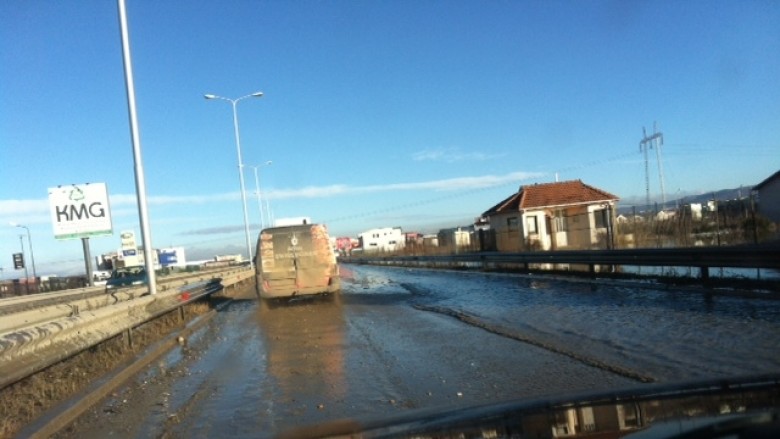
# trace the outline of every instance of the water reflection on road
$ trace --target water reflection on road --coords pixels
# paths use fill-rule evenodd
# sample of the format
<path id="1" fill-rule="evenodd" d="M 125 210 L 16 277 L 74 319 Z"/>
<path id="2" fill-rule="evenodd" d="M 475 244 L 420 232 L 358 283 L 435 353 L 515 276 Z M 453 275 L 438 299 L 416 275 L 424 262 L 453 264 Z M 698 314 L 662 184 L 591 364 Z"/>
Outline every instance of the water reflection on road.
<path id="1" fill-rule="evenodd" d="M 285 301 L 269 302 L 257 307 L 257 324 L 261 328 L 266 348 L 266 372 L 279 391 L 277 397 L 287 402 L 297 399 L 310 400 L 311 405 L 321 406 L 321 401 L 343 399 L 347 392 L 345 376 L 344 353 L 344 336 L 345 326 L 343 310 L 338 295 Z"/>
<path id="2" fill-rule="evenodd" d="M 294 427 L 341 419 L 351 422 L 397 414 L 416 408 L 462 407 L 511 399 L 635 387 L 647 378 L 658 382 L 780 372 L 780 301 L 756 300 L 636 287 L 621 283 L 572 282 L 540 277 L 342 265 L 342 294 L 274 303 L 257 302 L 253 288 L 238 291 L 244 296 L 223 309 L 185 344 L 162 359 L 131 387 L 104 403 L 68 437 L 266 437 Z"/>
<path id="3" fill-rule="evenodd" d="M 619 282 L 575 282 L 537 276 L 436 271 L 432 270 L 352 266 L 355 283 L 376 279 L 390 279 L 398 286 L 402 286 L 412 294 L 410 301 L 420 309 L 444 313 L 510 335 L 582 357 L 592 359 L 662 381 L 775 372 L 780 370 L 780 356 L 776 353 L 780 342 L 780 301 L 709 295 L 704 293 L 645 287 Z"/>

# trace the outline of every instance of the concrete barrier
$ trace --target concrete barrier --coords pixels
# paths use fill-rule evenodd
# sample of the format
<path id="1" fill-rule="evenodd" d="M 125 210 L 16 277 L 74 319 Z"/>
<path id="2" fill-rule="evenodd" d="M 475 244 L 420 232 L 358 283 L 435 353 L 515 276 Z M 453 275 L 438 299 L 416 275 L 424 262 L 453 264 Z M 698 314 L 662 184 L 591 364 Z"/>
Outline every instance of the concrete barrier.
<path id="1" fill-rule="evenodd" d="M 103 287 L 19 297 L 12 300 L 3 300 L 0 306 L 3 316 L 0 320 L 0 335 L 8 332 L 28 326 L 39 324 L 69 316 L 75 316 L 84 311 L 94 310 L 120 302 L 137 298 L 148 292 L 148 288 L 141 286 L 111 290 L 107 290 Z M 252 272 L 245 268 L 215 272 L 180 275 L 166 279 L 158 284 L 158 291 L 163 292 L 173 289 L 178 289 L 185 285 L 195 282 L 201 282 L 209 279 L 218 278 L 223 279 L 223 286 L 229 286 L 241 281 Z"/>
<path id="2" fill-rule="evenodd" d="M 159 316 L 216 291 L 212 275 L 191 277 L 168 284 L 164 290 L 153 296 L 149 295 L 137 296 L 144 291 L 128 290 L 104 296 L 102 305 L 57 316 L 61 309 L 44 311 L 48 316 L 55 315 L 47 320 L 28 325 L 20 324 L 7 324 L 14 329 L 0 333 L 0 388 L 22 379 L 46 367 L 120 334 Z M 219 289 L 253 278 L 254 272 L 250 269 L 224 272 L 225 278 L 217 278 Z M 112 297 L 120 299 L 110 304 Z"/>

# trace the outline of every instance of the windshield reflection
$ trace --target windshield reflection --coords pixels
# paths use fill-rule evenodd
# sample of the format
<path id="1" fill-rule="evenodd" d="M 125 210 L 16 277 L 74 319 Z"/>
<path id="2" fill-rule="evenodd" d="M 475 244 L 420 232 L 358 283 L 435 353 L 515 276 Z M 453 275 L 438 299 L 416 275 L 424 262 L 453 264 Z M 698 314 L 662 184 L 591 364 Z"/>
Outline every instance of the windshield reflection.
<path id="1" fill-rule="evenodd" d="M 543 399 L 531 401 L 516 401 L 442 412 L 423 411 L 397 418 L 365 422 L 345 420 L 287 431 L 279 437 L 336 437 L 348 435 L 367 437 L 459 438 L 468 437 L 498 438 L 621 437 L 643 438 L 698 437 L 775 437 L 780 430 L 780 415 L 775 407 L 780 394 L 780 375 L 724 381 L 706 381 L 684 385 L 657 385 L 618 392 L 586 395 L 573 399 Z"/>

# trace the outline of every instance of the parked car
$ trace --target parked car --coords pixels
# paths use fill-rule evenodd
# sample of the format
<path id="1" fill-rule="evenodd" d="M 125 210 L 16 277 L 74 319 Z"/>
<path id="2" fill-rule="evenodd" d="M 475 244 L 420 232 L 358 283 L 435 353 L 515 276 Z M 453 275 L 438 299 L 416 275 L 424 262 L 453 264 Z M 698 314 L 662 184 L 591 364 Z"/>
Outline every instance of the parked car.
<path id="1" fill-rule="evenodd" d="M 148 284 L 148 277 L 144 266 L 132 266 L 114 269 L 106 284 L 106 290 L 133 286 L 144 285 Z"/>

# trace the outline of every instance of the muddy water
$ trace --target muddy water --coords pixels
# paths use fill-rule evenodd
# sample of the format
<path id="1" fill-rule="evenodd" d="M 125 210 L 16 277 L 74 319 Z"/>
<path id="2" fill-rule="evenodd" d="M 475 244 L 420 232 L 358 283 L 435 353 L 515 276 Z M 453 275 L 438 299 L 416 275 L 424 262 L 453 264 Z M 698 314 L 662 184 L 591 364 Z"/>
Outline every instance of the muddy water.
<path id="1" fill-rule="evenodd" d="M 639 288 L 616 281 L 608 284 L 552 280 L 536 277 L 495 274 L 451 273 L 447 276 L 431 271 L 363 268 L 363 276 L 377 279 L 385 277 L 408 287 L 415 295 L 414 302 L 425 305 L 424 309 L 451 310 L 468 315 L 482 324 L 506 334 L 519 334 L 528 339 L 571 353 L 636 372 L 655 381 L 666 381 L 775 372 L 780 371 L 780 301 L 706 295 L 703 291 Z"/>
<path id="2" fill-rule="evenodd" d="M 511 399 L 642 385 L 642 381 L 668 381 L 698 377 L 737 375 L 780 370 L 776 348 L 780 343 L 780 303 L 621 287 L 547 280 L 525 277 L 350 266 L 342 266 L 342 294 L 335 298 L 299 300 L 266 308 L 253 299 L 251 292 L 222 311 L 201 331 L 75 424 L 63 437 L 266 437 L 294 427 L 339 419 L 362 420 L 403 413 L 410 410 L 472 405 Z"/>

